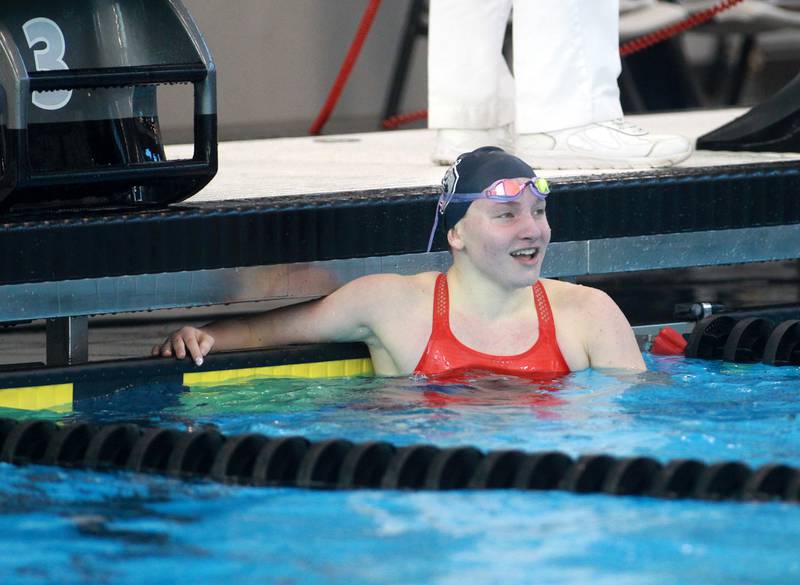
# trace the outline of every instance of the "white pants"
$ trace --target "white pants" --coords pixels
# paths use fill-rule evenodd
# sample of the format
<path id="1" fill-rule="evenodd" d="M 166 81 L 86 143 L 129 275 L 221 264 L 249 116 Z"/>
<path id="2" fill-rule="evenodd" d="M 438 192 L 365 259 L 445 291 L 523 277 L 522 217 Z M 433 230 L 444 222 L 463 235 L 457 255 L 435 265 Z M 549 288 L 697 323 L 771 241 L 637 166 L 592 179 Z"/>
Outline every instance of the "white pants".
<path id="1" fill-rule="evenodd" d="M 430 0 L 428 67 L 429 90 L 428 94 L 429 128 L 483 129 L 502 126 L 514 122 L 516 134 L 533 133 L 574 127 L 622 117 L 617 80 L 621 67 L 618 46 L 619 39 L 618 0 Z M 515 77 L 501 54 L 506 26 L 513 2 L 513 48 Z"/>

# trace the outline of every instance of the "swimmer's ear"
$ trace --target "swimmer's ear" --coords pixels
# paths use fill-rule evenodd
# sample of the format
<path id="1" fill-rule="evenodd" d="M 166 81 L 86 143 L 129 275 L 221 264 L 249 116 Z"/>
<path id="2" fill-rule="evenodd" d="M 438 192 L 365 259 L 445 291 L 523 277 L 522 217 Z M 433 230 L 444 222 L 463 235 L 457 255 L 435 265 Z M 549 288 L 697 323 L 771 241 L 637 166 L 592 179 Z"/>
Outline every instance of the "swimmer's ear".
<path id="1" fill-rule="evenodd" d="M 461 231 L 459 225 L 459 221 L 454 227 L 447 231 L 447 239 L 449 246 L 452 250 L 460 250 L 464 248 L 464 243 L 462 238 Z"/>

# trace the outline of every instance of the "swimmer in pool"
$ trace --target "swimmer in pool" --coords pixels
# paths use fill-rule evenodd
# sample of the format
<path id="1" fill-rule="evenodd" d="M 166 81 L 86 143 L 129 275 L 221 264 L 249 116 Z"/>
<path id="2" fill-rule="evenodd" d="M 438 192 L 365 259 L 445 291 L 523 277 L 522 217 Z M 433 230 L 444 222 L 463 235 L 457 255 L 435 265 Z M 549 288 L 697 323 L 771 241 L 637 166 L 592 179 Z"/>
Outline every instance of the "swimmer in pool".
<path id="1" fill-rule="evenodd" d="M 252 317 L 217 321 L 199 328 L 184 327 L 153 348 L 152 355 L 183 359 L 190 356 L 198 365 L 210 351 L 272 347 L 305 343 L 362 341 L 368 346 L 375 372 L 380 376 L 416 375 L 435 376 L 477 370 L 518 376 L 565 373 L 589 368 L 643 372 L 645 366 L 630 325 L 616 304 L 602 290 L 539 277 L 551 233 L 545 210 L 549 187 L 524 161 L 496 147 L 484 147 L 460 156 L 446 173 L 430 240 L 440 223 L 444 229 L 454 262 L 446 274 L 427 272 L 409 276 L 377 274 L 354 279 L 325 298 L 271 311 Z"/>

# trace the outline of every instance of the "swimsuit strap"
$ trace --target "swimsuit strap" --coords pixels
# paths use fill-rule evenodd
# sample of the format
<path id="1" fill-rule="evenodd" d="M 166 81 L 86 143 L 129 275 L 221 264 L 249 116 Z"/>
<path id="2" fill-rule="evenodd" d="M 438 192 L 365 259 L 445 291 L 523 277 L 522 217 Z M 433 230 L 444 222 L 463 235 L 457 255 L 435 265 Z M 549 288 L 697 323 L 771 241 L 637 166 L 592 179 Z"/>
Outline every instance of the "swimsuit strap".
<path id="1" fill-rule="evenodd" d="M 433 322 L 432 331 L 443 331 L 450 334 L 449 319 L 449 297 L 446 274 L 440 273 L 437 277 L 435 285 L 433 313 Z"/>
<path id="2" fill-rule="evenodd" d="M 433 313 L 433 331 L 440 331 L 452 336 L 449 320 L 449 294 L 446 273 L 439 273 L 435 285 Z M 539 336 L 551 340 L 555 339 L 555 327 L 551 308 L 548 297 L 541 282 L 537 280 L 532 287 L 539 328 Z"/>
<path id="3" fill-rule="evenodd" d="M 539 336 L 554 340 L 555 338 L 555 330 L 554 321 L 551 308 L 548 297 L 540 281 L 538 280 L 533 286 L 533 291 L 535 303 L 539 324 Z"/>

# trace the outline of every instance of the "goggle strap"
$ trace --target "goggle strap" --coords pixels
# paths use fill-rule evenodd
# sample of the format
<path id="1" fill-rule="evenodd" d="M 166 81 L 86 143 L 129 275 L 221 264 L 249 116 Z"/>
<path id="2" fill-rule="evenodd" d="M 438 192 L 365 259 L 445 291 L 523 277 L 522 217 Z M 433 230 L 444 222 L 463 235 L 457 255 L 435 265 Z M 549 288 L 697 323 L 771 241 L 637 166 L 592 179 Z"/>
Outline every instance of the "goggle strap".
<path id="1" fill-rule="evenodd" d="M 432 248 L 432 244 L 438 225 L 438 220 L 439 214 L 438 211 L 435 215 L 435 218 L 432 230 L 431 231 L 427 248 L 426 253 L 430 253 Z"/>

